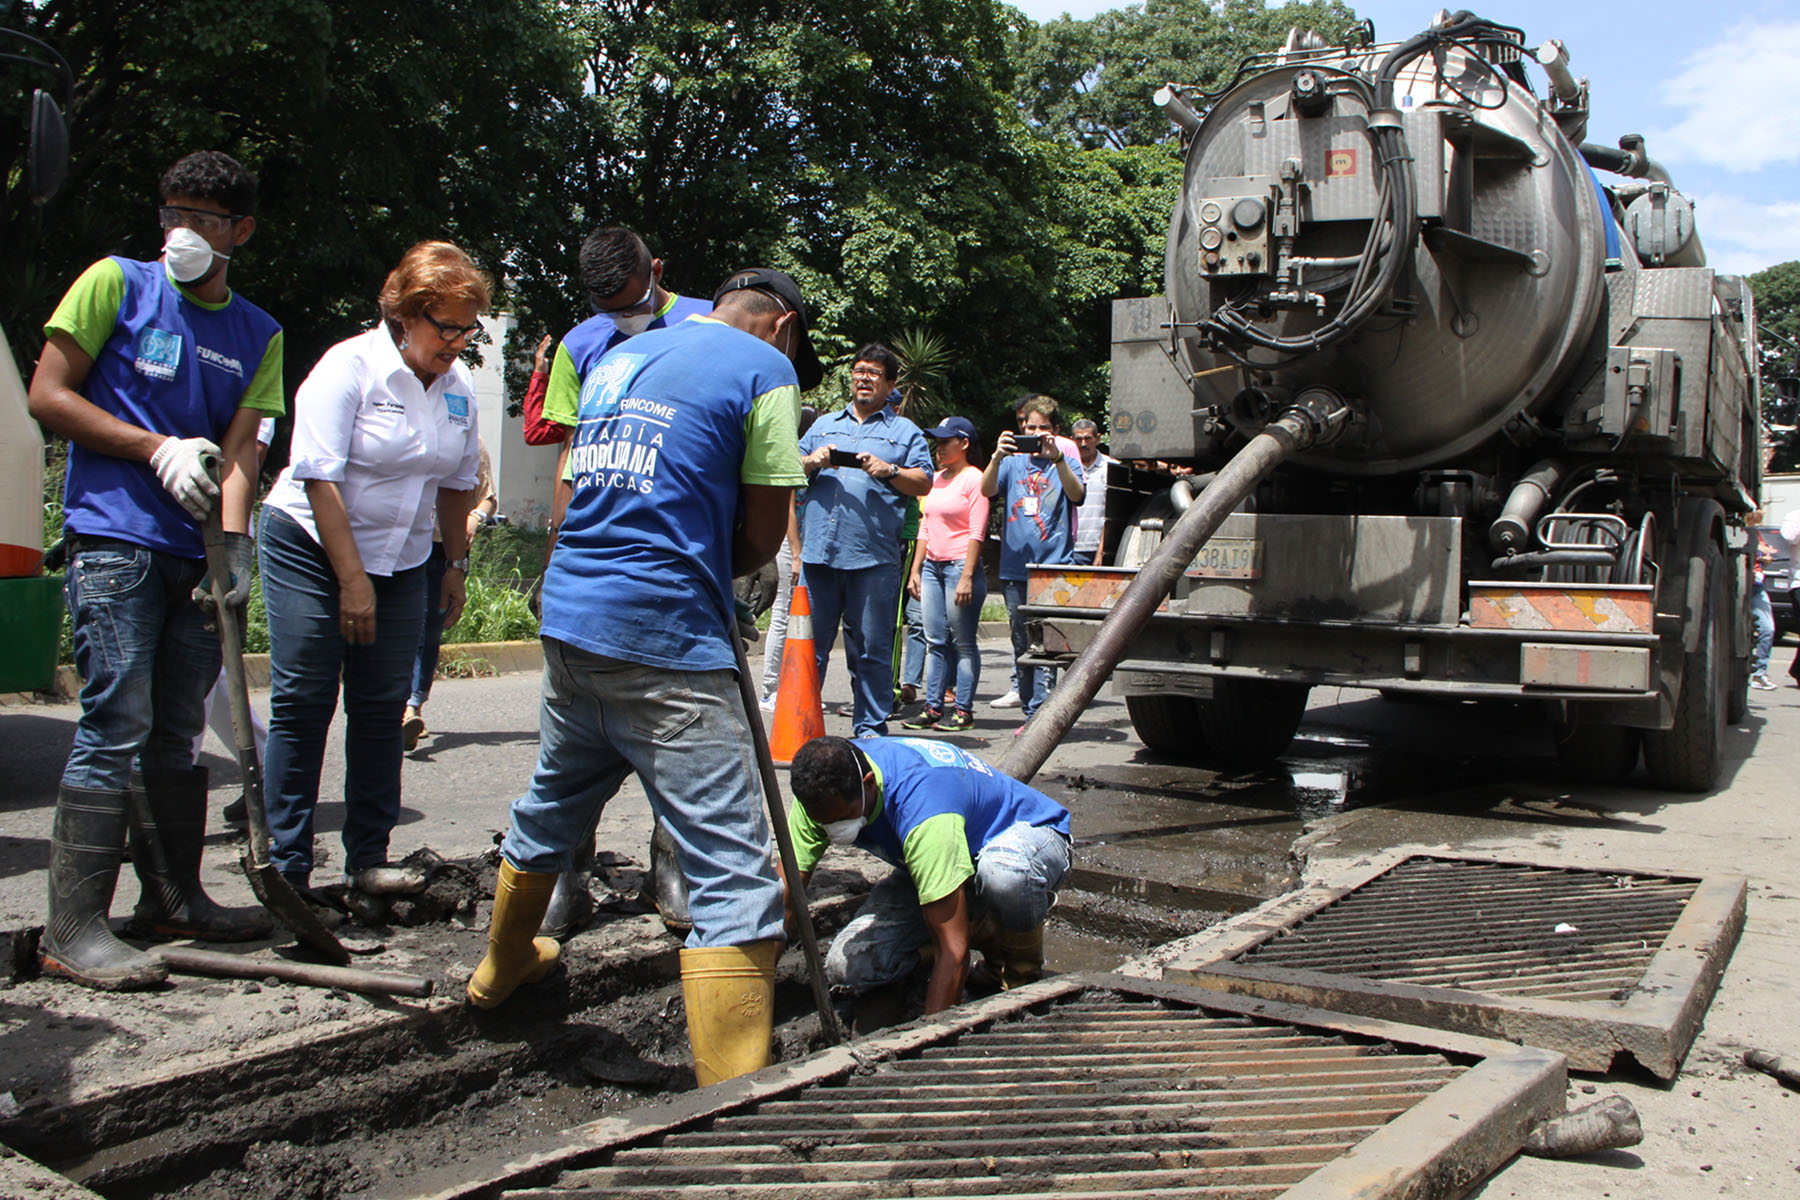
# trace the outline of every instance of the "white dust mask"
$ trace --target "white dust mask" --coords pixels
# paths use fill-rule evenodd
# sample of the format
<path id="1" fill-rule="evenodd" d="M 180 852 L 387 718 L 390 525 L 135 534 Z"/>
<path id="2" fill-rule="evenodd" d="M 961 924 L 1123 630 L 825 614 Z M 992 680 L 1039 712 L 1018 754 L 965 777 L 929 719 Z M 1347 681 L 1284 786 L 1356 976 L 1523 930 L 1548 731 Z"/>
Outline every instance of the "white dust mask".
<path id="1" fill-rule="evenodd" d="M 862 818 L 858 817 L 827 823 L 822 827 L 827 838 L 832 844 L 847 845 L 854 843 L 863 826 Z"/>
<path id="2" fill-rule="evenodd" d="M 214 256 L 228 260 L 230 256 L 217 253 L 203 236 L 191 228 L 181 226 L 167 231 L 163 257 L 167 274 L 178 283 L 193 283 L 203 278 L 212 268 Z"/>

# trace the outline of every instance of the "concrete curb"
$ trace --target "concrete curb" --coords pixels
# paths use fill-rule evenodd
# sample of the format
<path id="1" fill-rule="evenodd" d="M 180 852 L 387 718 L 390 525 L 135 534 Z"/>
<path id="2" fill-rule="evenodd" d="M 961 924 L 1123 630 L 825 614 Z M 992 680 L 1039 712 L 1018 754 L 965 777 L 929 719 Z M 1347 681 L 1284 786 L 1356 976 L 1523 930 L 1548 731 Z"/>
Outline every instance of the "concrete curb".
<path id="1" fill-rule="evenodd" d="M 440 650 L 439 677 L 448 677 L 536 672 L 542 669 L 542 643 L 536 639 L 527 641 L 445 644 Z M 71 702 L 78 698 L 82 681 L 72 664 L 59 665 L 53 686 L 45 691 L 0 694 L 0 706 L 23 705 L 46 702 Z M 260 688 L 269 686 L 269 655 L 262 653 L 243 655 L 249 686 Z M 1010 625 L 1000 620 L 979 623 L 978 638 L 985 640 L 1010 638 Z"/>
<path id="2" fill-rule="evenodd" d="M 447 644 L 441 648 L 439 675 L 491 675 L 539 671 L 542 666 L 541 642 L 531 641 Z M 58 667 L 53 687 L 40 692 L 0 694 L 0 705 L 23 705 L 45 702 L 69 702 L 78 698 L 82 681 L 74 666 L 65 664 Z M 269 656 L 265 653 L 243 655 L 247 680 L 252 687 L 268 687 L 270 674 Z"/>

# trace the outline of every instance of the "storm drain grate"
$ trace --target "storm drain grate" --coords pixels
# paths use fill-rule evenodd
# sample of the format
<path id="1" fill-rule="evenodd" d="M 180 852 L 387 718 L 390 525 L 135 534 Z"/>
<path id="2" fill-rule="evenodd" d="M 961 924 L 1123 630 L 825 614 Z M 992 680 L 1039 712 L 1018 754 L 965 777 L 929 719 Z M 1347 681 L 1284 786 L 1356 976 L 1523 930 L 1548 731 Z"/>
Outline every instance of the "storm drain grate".
<path id="1" fill-rule="evenodd" d="M 1169 964 L 1164 976 L 1217 989 L 1524 1041 L 1563 1052 L 1578 1069 L 1608 1070 L 1621 1050 L 1664 1079 L 1675 1076 L 1742 928 L 1745 890 L 1741 878 L 1711 880 L 1520 861 L 1400 853 L 1277 901 L 1205 936 Z"/>
<path id="2" fill-rule="evenodd" d="M 1565 1080 L 1560 1055 L 1108 975 L 1056 979 L 886 1035 L 576 1130 L 570 1150 L 520 1168 L 514 1178 L 451 1193 L 456 1196 L 561 1197 L 706 1196 L 806 1200 L 1043 1195 L 1278 1198 L 1461 1195 L 1515 1152 L 1530 1125 L 1562 1108 Z"/>

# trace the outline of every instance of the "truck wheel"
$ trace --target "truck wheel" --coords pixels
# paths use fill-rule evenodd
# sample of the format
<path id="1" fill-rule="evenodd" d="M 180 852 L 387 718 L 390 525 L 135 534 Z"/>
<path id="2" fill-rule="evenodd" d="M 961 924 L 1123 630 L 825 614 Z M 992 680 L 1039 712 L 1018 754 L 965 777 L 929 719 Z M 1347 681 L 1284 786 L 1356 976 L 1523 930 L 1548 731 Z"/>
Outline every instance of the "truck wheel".
<path id="1" fill-rule="evenodd" d="M 1214 696 L 1197 702 L 1199 726 L 1210 746 L 1209 760 L 1231 766 L 1263 766 L 1279 757 L 1292 741 L 1305 712 L 1310 686 L 1282 681 L 1220 677 L 1214 679 Z"/>
<path id="2" fill-rule="evenodd" d="M 1709 791 L 1717 780 L 1726 726 L 1727 690 L 1730 668 L 1730 640 L 1724 617 L 1727 613 L 1722 554 L 1716 545 L 1709 543 L 1703 555 L 1707 578 L 1705 624 L 1701 640 L 1693 653 L 1686 655 L 1672 726 L 1666 730 L 1649 730 L 1644 733 L 1644 755 L 1647 773 L 1653 786 L 1667 790 Z"/>
<path id="3" fill-rule="evenodd" d="M 1128 714 L 1135 731 L 1145 747 L 1157 753 L 1186 758 L 1201 757 L 1207 752 L 1205 737 L 1200 727 L 1197 702 L 1193 697 L 1180 695 L 1128 695 L 1125 701 Z"/>
<path id="4" fill-rule="evenodd" d="M 1556 754 L 1564 777 L 1575 782 L 1606 785 L 1621 783 L 1629 777 L 1637 765 L 1642 739 L 1638 728 L 1580 722 L 1573 724 L 1557 724 L 1554 728 Z"/>

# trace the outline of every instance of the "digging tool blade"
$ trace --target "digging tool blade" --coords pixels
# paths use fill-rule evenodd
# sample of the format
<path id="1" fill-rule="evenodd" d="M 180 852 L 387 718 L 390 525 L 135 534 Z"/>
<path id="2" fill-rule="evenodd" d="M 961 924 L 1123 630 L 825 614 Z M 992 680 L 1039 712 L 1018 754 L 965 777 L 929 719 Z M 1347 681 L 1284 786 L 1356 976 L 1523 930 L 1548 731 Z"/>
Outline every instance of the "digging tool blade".
<path id="1" fill-rule="evenodd" d="M 241 857 L 243 872 L 259 902 L 303 944 L 339 966 L 350 963 L 350 954 L 269 860 L 270 836 L 263 796 L 260 764 L 255 746 L 242 651 L 241 615 L 225 603 L 230 571 L 220 513 L 222 494 L 205 521 L 204 533 L 208 564 L 208 582 L 214 602 L 216 626 L 219 634 L 238 761 L 242 772 L 249 827 L 248 843 Z M 210 469 L 216 480 L 219 474 L 216 461 Z"/>

